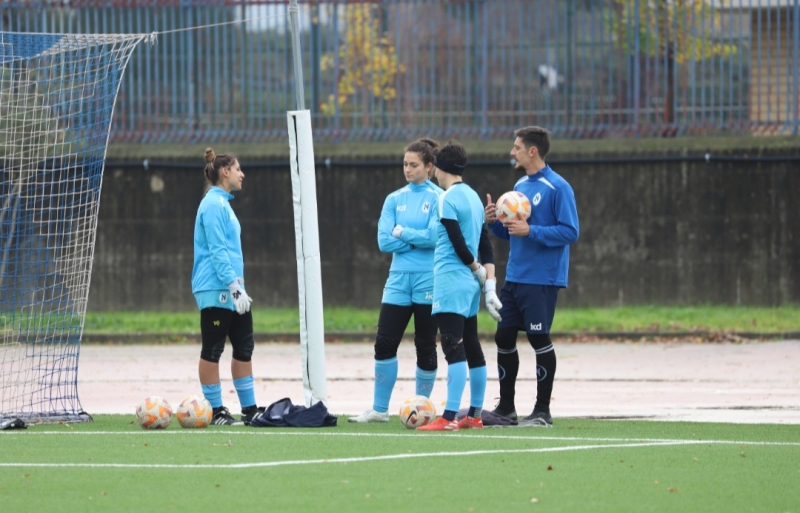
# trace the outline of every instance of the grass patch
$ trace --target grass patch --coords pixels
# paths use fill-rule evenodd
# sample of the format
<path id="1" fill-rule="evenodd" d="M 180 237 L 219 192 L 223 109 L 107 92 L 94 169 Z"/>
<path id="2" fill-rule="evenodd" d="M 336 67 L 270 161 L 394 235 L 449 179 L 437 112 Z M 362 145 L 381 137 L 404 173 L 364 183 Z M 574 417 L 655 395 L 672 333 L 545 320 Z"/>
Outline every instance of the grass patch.
<path id="1" fill-rule="evenodd" d="M 595 332 L 628 331 L 702 331 L 777 332 L 797 330 L 800 317 L 800 306 L 787 306 L 771 308 L 759 307 L 702 306 L 690 307 L 641 306 L 635 307 L 570 309 L 557 309 L 554 321 L 554 329 L 560 331 L 580 331 Z"/>
<path id="2" fill-rule="evenodd" d="M 723 331 L 777 333 L 797 330 L 800 317 L 800 306 L 763 307 L 698 306 L 692 307 L 641 306 L 612 308 L 557 308 L 553 328 L 554 332 L 640 332 Z M 93 333 L 199 333 L 199 312 L 159 312 L 87 312 L 84 332 Z M 332 332 L 372 333 L 377 329 L 378 309 L 325 308 L 325 331 Z M 299 310 L 288 308 L 253 309 L 254 331 L 258 333 L 298 332 L 299 328 Z M 479 314 L 479 331 L 493 332 L 496 324 L 483 309 Z"/>
<path id="3" fill-rule="evenodd" d="M 395 511 L 409 508 L 443 512 L 599 512 L 680 511 L 684 513 L 715 511 L 796 511 L 796 483 L 800 446 L 796 426 L 557 419 L 554 429 L 520 428 L 490 429 L 428 434 L 405 430 L 395 416 L 388 424 L 352 425 L 341 419 L 337 428 L 293 429 L 214 427 L 202 430 L 184 430 L 174 424 L 164 431 L 143 431 L 133 422 L 133 415 L 99 415 L 92 424 L 34 426 L 25 431 L 0 432 L 0 496 L 6 510 L 72 511 L 231 510 L 269 506 L 270 511 L 356 512 Z"/>

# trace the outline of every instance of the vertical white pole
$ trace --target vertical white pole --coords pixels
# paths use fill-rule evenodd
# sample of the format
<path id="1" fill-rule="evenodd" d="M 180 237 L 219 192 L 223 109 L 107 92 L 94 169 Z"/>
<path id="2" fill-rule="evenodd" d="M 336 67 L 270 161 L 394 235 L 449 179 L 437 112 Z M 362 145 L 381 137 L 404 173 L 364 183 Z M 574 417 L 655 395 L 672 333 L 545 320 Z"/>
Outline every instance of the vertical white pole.
<path id="1" fill-rule="evenodd" d="M 324 339 L 324 327 L 319 239 L 313 142 L 310 113 L 304 106 L 303 76 L 297 0 L 290 0 L 289 14 L 292 37 L 294 72 L 297 110 L 287 112 L 291 163 L 293 207 L 296 237 L 296 255 L 298 274 L 301 352 L 305 402 L 308 407 L 320 401 L 327 405 Z"/>

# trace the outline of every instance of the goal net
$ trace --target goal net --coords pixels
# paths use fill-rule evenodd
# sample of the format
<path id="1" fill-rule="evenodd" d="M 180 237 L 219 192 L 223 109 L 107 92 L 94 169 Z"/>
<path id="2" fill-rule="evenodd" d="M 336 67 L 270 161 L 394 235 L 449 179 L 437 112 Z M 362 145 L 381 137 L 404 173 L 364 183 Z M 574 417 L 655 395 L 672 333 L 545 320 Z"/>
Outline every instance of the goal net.
<path id="1" fill-rule="evenodd" d="M 153 36 L 142 34 L 120 35 L 73 35 L 0 32 L 0 233 L 0 421 L 17 417 L 27 422 L 49 422 L 90 420 L 80 405 L 77 390 L 78 359 L 89 289 L 103 168 L 114 105 L 121 79 L 131 54 L 138 43 Z"/>

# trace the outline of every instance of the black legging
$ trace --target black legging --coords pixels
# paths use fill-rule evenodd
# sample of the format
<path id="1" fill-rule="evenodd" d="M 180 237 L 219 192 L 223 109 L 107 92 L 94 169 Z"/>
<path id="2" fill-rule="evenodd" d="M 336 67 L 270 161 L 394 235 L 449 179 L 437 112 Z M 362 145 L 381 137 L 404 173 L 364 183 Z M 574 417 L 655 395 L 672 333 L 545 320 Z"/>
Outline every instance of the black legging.
<path id="1" fill-rule="evenodd" d="M 409 306 L 401 306 L 383 303 L 381 307 L 375 344 L 375 360 L 384 360 L 396 357 L 398 348 L 412 315 L 414 316 L 415 334 L 414 340 L 417 357 L 417 365 L 421 370 L 431 371 L 437 369 L 436 341 L 437 324 L 431 313 L 431 305 L 426 305 L 413 303 Z"/>
<path id="2" fill-rule="evenodd" d="M 435 316 L 442 335 L 442 348 L 447 362 L 451 364 L 467 360 L 469 368 L 485 366 L 485 358 L 478 338 L 477 325 L 477 316 L 466 318 L 461 315 L 453 313 L 440 313 Z"/>

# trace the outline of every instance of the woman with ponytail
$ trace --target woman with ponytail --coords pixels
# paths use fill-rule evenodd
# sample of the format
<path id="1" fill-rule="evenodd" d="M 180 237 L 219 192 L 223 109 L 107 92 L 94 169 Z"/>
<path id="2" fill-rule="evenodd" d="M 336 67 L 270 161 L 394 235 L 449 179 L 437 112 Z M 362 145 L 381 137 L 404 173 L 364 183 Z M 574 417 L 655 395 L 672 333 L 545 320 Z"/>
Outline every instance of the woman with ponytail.
<path id="1" fill-rule="evenodd" d="M 255 398 L 251 356 L 254 348 L 252 313 L 250 309 L 251 299 L 245 289 L 243 258 L 241 244 L 241 226 L 229 202 L 235 197 L 230 193 L 242 190 L 244 175 L 237 159 L 229 154 L 216 155 L 212 148 L 206 148 L 205 156 L 206 193 L 198 208 L 194 233 L 194 260 L 192 276 L 192 290 L 200 312 L 202 345 L 199 364 L 199 377 L 203 393 L 213 408 L 212 424 L 219 425 L 248 424 L 259 412 Z M 232 378 L 242 409 L 241 421 L 235 420 L 223 403 L 219 367 L 219 363 L 227 337 L 231 342 L 233 353 L 231 363 Z"/>

